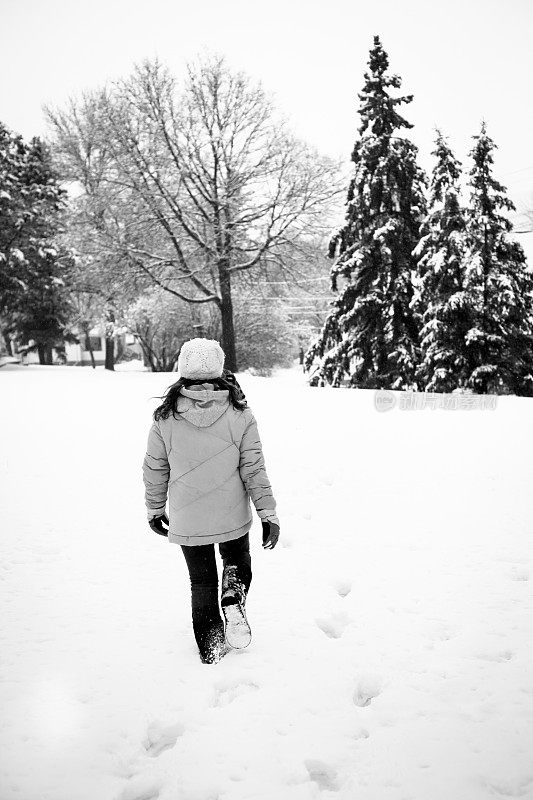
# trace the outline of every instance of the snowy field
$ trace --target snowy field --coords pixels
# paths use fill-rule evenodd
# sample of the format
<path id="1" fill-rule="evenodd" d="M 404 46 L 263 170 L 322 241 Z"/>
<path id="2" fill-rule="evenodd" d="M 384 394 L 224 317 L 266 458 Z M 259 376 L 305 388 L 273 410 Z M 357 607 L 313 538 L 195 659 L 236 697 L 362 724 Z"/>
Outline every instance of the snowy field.
<path id="1" fill-rule="evenodd" d="M 1 637 L 0 800 L 478 800 L 533 796 L 533 400 L 500 397 L 496 410 L 376 412 L 373 392 L 308 387 L 298 366 L 266 378 L 238 375 L 258 422 L 281 525 L 281 539 L 275 551 L 262 551 L 258 517 L 251 531 L 253 579 L 247 607 L 254 637 L 249 649 L 231 653 L 217 665 L 200 664 L 190 622 L 190 588 L 181 549 L 149 531 L 145 518 L 141 465 L 154 401 L 176 375 L 56 367 L 4 367 L 0 372 L 0 484 L 2 624 Z"/>

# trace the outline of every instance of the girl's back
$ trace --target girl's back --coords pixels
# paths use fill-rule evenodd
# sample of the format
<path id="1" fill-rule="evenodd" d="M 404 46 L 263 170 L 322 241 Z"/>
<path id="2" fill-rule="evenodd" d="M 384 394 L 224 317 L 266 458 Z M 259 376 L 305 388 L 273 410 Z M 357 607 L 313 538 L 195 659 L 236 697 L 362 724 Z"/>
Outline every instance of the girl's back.
<path id="1" fill-rule="evenodd" d="M 276 545 L 279 535 L 276 505 L 266 470 L 256 421 L 232 373 L 223 369 L 224 354 L 217 341 L 198 338 L 184 343 L 178 359 L 180 378 L 167 391 L 160 406 L 155 411 L 143 465 L 146 504 L 151 529 L 180 545 L 187 564 L 191 585 L 191 607 L 194 634 L 203 663 L 216 663 L 231 648 L 247 647 L 251 640 L 251 631 L 245 612 L 245 602 L 252 578 L 250 549 L 248 532 L 252 524 L 250 496 L 262 521 L 264 549 L 271 549 Z M 216 542 L 223 562 L 222 589 L 220 600 L 226 625 L 225 630 L 219 609 L 218 586 L 219 579 L 215 556 Z M 169 504 L 168 519 L 165 513 L 167 495 Z"/>
<path id="2" fill-rule="evenodd" d="M 143 470 L 149 516 L 164 513 L 168 491 L 169 517 L 169 541 L 184 545 L 223 542 L 243 536 L 252 526 L 250 496 L 260 517 L 277 523 L 276 506 L 265 467 L 256 420 L 250 408 L 242 402 L 240 408 L 234 406 L 230 399 L 230 390 L 217 387 L 215 380 L 180 387 L 174 402 L 172 413 L 155 419 L 150 432 Z"/>

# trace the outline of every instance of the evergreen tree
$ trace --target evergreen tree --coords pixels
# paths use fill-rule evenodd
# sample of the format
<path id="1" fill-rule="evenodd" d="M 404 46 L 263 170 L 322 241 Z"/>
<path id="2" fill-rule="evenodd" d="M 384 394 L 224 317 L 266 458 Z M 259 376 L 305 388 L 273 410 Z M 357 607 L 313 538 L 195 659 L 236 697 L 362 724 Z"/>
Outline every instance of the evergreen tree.
<path id="1" fill-rule="evenodd" d="M 429 212 L 420 229 L 420 241 L 414 252 L 418 259 L 419 272 L 413 304 L 421 319 L 420 341 L 420 361 L 417 371 L 418 389 L 447 392 L 465 385 L 469 374 L 466 341 L 466 336 L 471 326 L 472 316 L 468 294 L 464 289 L 464 259 L 466 243 L 466 222 L 464 210 L 461 206 L 459 185 L 461 167 L 441 133 L 437 131 L 436 147 L 432 154 L 436 159 L 430 186 Z"/>
<path id="2" fill-rule="evenodd" d="M 21 239 L 21 230 L 25 219 L 26 205 L 22 190 L 22 175 L 24 174 L 27 149 L 21 137 L 13 135 L 7 128 L 0 123 L 0 311 L 5 317 L 5 312 L 20 295 L 25 286 L 19 276 L 23 254 L 20 249 Z"/>
<path id="3" fill-rule="evenodd" d="M 520 244 L 510 239 L 508 235 L 512 230 L 512 224 L 504 212 L 515 211 L 515 206 L 506 195 L 506 190 L 492 175 L 494 143 L 487 134 L 484 122 L 480 134 L 474 137 L 475 144 L 470 154 L 474 161 L 470 174 L 471 201 L 468 216 L 468 249 L 465 260 L 465 277 L 475 316 L 467 337 L 470 371 L 466 386 L 477 393 L 506 394 L 533 396 L 533 274 Z"/>
<path id="4" fill-rule="evenodd" d="M 329 256 L 336 259 L 331 271 L 331 288 L 336 291 L 339 277 L 346 281 L 328 316 L 322 331 L 306 353 L 303 368 L 310 369 L 316 357 L 321 359 L 310 381 L 314 385 L 328 383 L 338 386 L 346 375 L 351 386 L 367 388 L 381 387 L 400 388 L 414 386 L 418 331 L 411 304 L 413 294 L 412 276 L 417 264 L 412 252 L 418 241 L 419 228 L 426 209 L 424 193 L 425 176 L 416 163 L 417 147 L 398 133 L 413 126 L 398 113 L 398 106 L 412 102 L 412 95 L 394 97 L 388 92 L 401 86 L 400 76 L 388 74 L 388 57 L 376 35 L 363 90 L 359 95 L 361 124 L 351 158 L 356 168 L 348 190 L 346 222 L 330 244 Z"/>
<path id="5" fill-rule="evenodd" d="M 65 287 L 65 283 L 71 266 L 71 259 L 68 253 L 62 252 L 55 246 L 54 239 L 60 231 L 60 215 L 64 205 L 65 193 L 52 166 L 49 150 L 40 139 L 34 138 L 28 145 L 0 124 L 0 321 L 3 333 L 15 337 L 19 344 L 28 344 L 32 339 L 38 351 L 41 363 L 51 363 L 51 347 L 63 343 L 70 308 Z"/>

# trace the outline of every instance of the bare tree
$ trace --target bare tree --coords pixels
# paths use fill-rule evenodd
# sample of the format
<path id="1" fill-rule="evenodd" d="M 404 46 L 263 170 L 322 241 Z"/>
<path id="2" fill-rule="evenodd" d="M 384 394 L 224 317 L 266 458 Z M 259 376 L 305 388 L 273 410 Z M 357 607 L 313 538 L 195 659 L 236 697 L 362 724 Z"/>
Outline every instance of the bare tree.
<path id="1" fill-rule="evenodd" d="M 173 297 L 157 287 L 153 287 L 131 304 L 124 316 L 124 323 L 128 330 L 134 335 L 142 350 L 145 363 L 153 371 L 173 371 L 176 367 L 180 349 L 183 342 L 187 340 L 190 329 L 195 325 L 211 338 L 211 334 L 208 315 L 198 313 L 206 306 L 198 307 Z"/>
<path id="2" fill-rule="evenodd" d="M 86 334 L 96 322 L 105 332 L 105 368 L 114 370 L 115 334 L 116 325 L 120 324 L 124 309 L 151 283 L 145 276 L 133 276 L 125 263 L 125 256 L 117 250 L 117 229 L 126 222 L 120 193 L 109 180 L 113 167 L 112 157 L 102 134 L 101 112 L 98 93 L 86 93 L 77 101 L 71 100 L 65 110 L 60 112 L 47 111 L 55 130 L 60 131 L 61 147 L 54 150 L 57 165 L 70 191 L 69 214 L 65 242 L 77 254 L 76 267 L 72 274 L 73 281 L 70 286 L 73 305 L 77 312 L 72 321 Z M 130 201 L 129 208 L 130 217 L 135 215 L 136 207 Z M 94 367 L 94 359 L 88 338 L 91 359 Z"/>
<path id="3" fill-rule="evenodd" d="M 99 240 L 128 271 L 129 275 L 143 276 L 159 287 L 192 304 L 214 303 L 221 313 L 222 343 L 230 370 L 237 370 L 231 284 L 238 274 L 274 263 L 283 269 L 306 240 L 313 240 L 328 225 L 332 199 L 340 193 L 338 166 L 289 134 L 285 122 L 277 118 L 272 103 L 260 85 L 254 85 L 243 73 L 232 73 L 219 57 L 189 67 L 185 90 L 179 95 L 173 77 L 157 62 L 144 62 L 130 77 L 71 104 L 65 111 L 47 111 L 55 136 L 55 146 L 70 178 L 79 181 L 99 232 Z M 91 146 L 80 146 L 80 132 L 91 128 Z"/>

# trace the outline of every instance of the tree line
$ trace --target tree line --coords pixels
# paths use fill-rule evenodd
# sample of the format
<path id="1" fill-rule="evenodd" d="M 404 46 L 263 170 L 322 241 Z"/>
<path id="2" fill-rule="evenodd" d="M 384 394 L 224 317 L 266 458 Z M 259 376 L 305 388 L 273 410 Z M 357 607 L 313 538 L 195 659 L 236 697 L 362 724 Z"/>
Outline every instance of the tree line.
<path id="1" fill-rule="evenodd" d="M 70 308 L 67 298 L 66 287 L 72 264 L 72 257 L 68 249 L 58 246 L 58 238 L 62 232 L 61 213 L 65 206 L 65 194 L 52 167 L 50 151 L 39 138 L 35 138 L 28 144 L 0 123 L 0 327 L 6 349 L 11 355 L 14 338 L 23 344 L 32 340 L 36 341 L 41 363 L 50 362 L 52 346 L 69 334 L 67 330 Z"/>
<path id="2" fill-rule="evenodd" d="M 311 385 L 450 391 L 457 388 L 481 392 L 533 394 L 532 278 L 521 247 L 509 237 L 512 229 L 507 213 L 515 208 L 492 173 L 494 145 L 484 124 L 475 139 L 465 186 L 461 166 L 442 133 L 437 133 L 431 177 L 417 165 L 417 149 L 404 132 L 413 126 L 400 113 L 413 95 L 397 95 L 402 79 L 388 72 L 389 62 L 379 38 L 375 37 L 360 99 L 360 125 L 351 158 L 353 170 L 346 199 L 345 222 L 326 246 L 344 186 L 340 166 L 293 136 L 262 87 L 215 57 L 190 65 L 182 88 L 158 61 L 146 61 L 125 78 L 70 100 L 62 109 L 45 109 L 52 134 L 46 143 L 34 138 L 29 144 L 0 125 L 0 327 L 6 347 L 35 344 L 42 364 L 49 362 L 52 346 L 90 331 L 98 322 L 106 333 L 106 366 L 113 367 L 113 338 L 118 329 L 132 332 L 141 346 L 146 364 L 155 370 L 173 369 L 181 342 L 198 331 L 222 342 L 229 369 L 291 362 L 297 340 L 307 346 L 304 363 Z M 291 317 L 290 302 L 295 297 L 308 303 L 306 315 Z M 328 271 L 333 301 L 316 289 Z"/>
<path id="3" fill-rule="evenodd" d="M 447 392 L 459 389 L 485 394 L 509 393 L 533 397 L 533 275 L 520 244 L 508 237 L 513 228 L 507 214 L 516 209 L 493 174 L 494 143 L 484 122 L 471 150 L 464 198 L 461 185 L 461 166 L 442 133 L 438 130 L 433 155 L 436 161 L 429 180 L 417 164 L 417 147 L 401 133 L 412 126 L 400 113 L 401 106 L 411 103 L 412 95 L 396 96 L 390 91 L 401 88 L 400 77 L 388 73 L 389 61 L 378 36 L 374 39 L 363 89 L 359 95 L 361 124 L 351 158 L 355 168 L 347 194 L 345 223 L 330 242 L 331 285 L 338 293 L 322 329 L 307 350 L 304 363 L 312 385 L 348 385 L 353 387 L 422 390 Z"/>
<path id="4" fill-rule="evenodd" d="M 324 273 L 323 241 L 331 221 L 331 202 L 341 190 L 337 164 L 292 135 L 264 89 L 241 72 L 233 73 L 219 57 L 190 64 L 183 89 L 158 61 L 144 62 L 129 77 L 71 100 L 64 109 L 45 109 L 51 130 L 50 142 L 41 145 L 58 201 L 47 217 L 56 223 L 56 242 L 72 257 L 69 265 L 55 265 L 70 312 L 70 325 L 87 332 L 97 319 L 106 327 L 106 342 L 111 348 L 113 332 L 126 326 L 140 342 L 147 362 L 153 369 L 172 369 L 180 344 L 196 327 L 221 341 L 230 370 L 257 362 L 265 368 L 294 355 L 295 344 L 284 302 L 285 295 L 313 296 L 308 280 Z M 28 340 L 2 293 L 1 323 L 5 336 Z M 17 280 L 16 264 L 7 277 L 10 293 L 22 297 L 26 290 Z M 302 337 L 310 335 L 306 319 L 296 320 Z M 58 330 L 51 330 L 46 342 L 54 342 Z M 3 246 L 8 254 L 14 249 L 8 238 Z M 66 330 L 64 316 L 58 317 L 58 325 Z M 25 261 L 32 255 L 19 247 Z"/>

